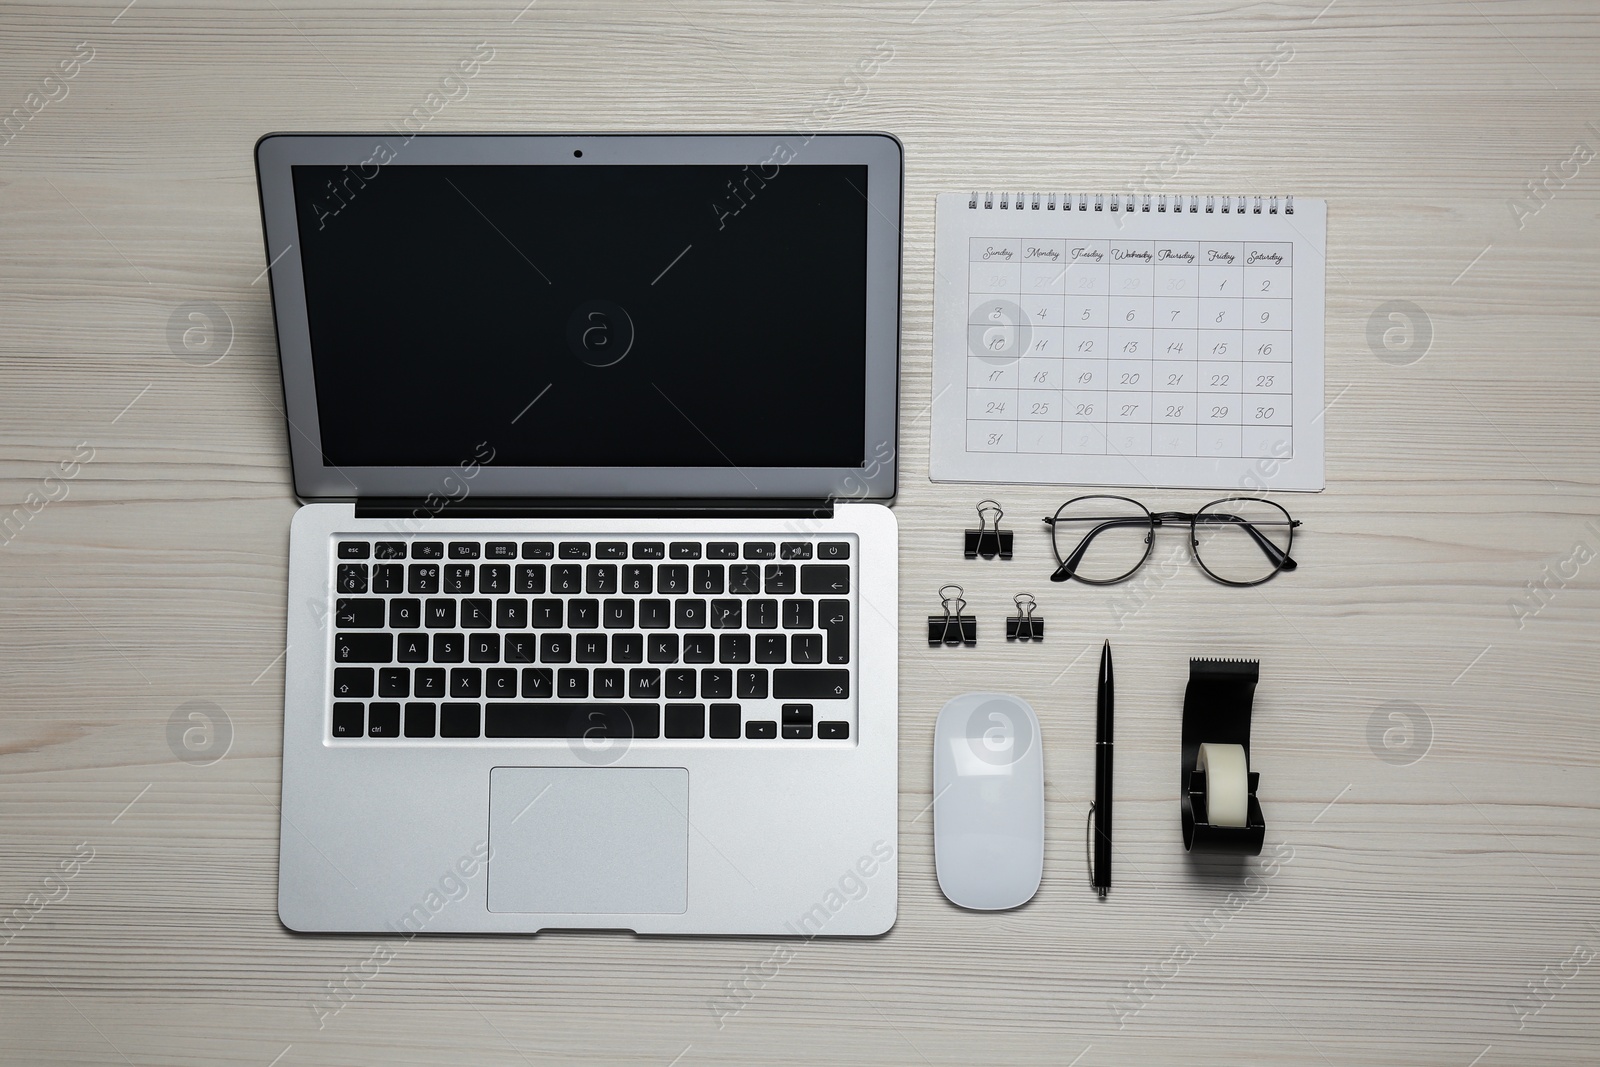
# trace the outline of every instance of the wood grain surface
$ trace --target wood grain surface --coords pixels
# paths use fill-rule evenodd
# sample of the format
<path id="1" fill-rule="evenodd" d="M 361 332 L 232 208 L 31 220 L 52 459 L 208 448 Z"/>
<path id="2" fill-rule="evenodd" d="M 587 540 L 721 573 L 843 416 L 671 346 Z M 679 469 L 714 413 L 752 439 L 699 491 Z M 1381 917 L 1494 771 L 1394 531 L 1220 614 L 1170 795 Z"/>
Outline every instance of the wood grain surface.
<path id="1" fill-rule="evenodd" d="M 9 1064 L 1081 1064 L 1588 1064 L 1600 1059 L 1600 462 L 1600 217 L 1600 21 L 1587 3 L 1326 3 L 700 2 L 309 3 L 304 0 L 37 2 L 0 5 L 0 271 L 0 518 L 17 515 L 0 544 L 0 1061 Z M 293 509 L 250 147 L 265 131 L 389 129 L 413 113 L 480 42 L 494 52 L 463 95 L 427 118 L 428 130 L 883 129 L 906 143 L 901 454 L 901 866 L 899 924 L 878 940 L 793 942 L 778 963 L 773 941 L 584 935 L 379 939 L 290 935 L 275 916 L 287 528 Z M 1160 192 L 1282 192 L 1328 198 L 1326 492 L 1283 498 L 1301 520 L 1298 572 L 1251 591 L 1208 584 L 1171 540 L 1140 584 L 1105 590 L 1049 585 L 1042 516 L 1066 489 L 931 485 L 927 478 L 934 194 L 949 189 L 1125 190 L 1146 174 Z M 1046 881 L 1034 902 L 1009 914 L 963 913 L 936 890 L 929 818 L 932 719 L 949 696 L 990 687 L 1024 695 L 1043 720 L 1048 788 Z M 1269 837 L 1261 859 L 1234 865 L 1185 857 L 1176 806 L 1178 723 L 1189 656 L 1259 657 L 1254 749 Z M 1085 886 L 1083 820 L 1092 785 L 1094 650 L 1112 639 L 1119 681 L 1116 887 L 1103 904 Z M 944 581 L 962 582 L 991 639 L 1017 591 L 1036 593 L 1051 636 L 1040 646 L 927 650 L 917 634 Z M 962 561 L 956 538 L 984 490 L 1001 497 L 1019 545 L 1012 563 Z M 209 305 L 216 336 L 178 338 L 194 304 Z M 1189 508 L 1205 494 L 1143 491 L 1154 507 Z M 217 724 L 211 736 L 174 737 L 198 708 Z"/>

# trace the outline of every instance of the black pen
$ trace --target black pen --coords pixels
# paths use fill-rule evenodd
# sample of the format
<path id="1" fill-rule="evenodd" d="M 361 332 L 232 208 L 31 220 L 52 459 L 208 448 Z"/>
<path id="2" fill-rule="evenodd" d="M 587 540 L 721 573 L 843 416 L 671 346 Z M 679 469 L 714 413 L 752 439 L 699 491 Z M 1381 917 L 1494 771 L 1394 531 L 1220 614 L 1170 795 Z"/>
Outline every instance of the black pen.
<path id="1" fill-rule="evenodd" d="M 1114 690 L 1111 654 L 1108 639 L 1103 647 L 1097 700 L 1096 789 L 1094 808 L 1094 861 L 1093 884 L 1102 899 L 1108 894 L 1111 881 L 1111 849 Z"/>

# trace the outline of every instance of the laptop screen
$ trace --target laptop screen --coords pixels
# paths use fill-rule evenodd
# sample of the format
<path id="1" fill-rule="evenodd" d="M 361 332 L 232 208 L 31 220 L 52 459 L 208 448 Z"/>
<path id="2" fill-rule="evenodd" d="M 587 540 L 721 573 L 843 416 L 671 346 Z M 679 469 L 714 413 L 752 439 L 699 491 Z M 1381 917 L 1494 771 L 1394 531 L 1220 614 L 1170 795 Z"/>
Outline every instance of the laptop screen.
<path id="1" fill-rule="evenodd" d="M 867 166 L 795 163 L 769 169 L 715 165 L 407 165 L 398 160 L 357 181 L 345 166 L 293 165 L 292 177 L 323 458 L 331 466 L 450 466 L 493 449 L 494 465 L 545 467 L 860 467 L 866 456 Z"/>

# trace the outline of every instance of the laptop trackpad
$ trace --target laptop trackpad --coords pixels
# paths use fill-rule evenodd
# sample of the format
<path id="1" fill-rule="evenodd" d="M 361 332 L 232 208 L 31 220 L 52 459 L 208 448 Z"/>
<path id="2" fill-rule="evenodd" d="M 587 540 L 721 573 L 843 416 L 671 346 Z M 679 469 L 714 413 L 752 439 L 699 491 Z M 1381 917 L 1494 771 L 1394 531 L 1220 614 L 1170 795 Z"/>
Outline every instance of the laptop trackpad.
<path id="1" fill-rule="evenodd" d="M 489 911 L 523 913 L 680 914 L 686 911 L 688 835 L 688 771 L 681 768 L 541 768 L 501 767 L 491 770 L 488 888 Z"/>

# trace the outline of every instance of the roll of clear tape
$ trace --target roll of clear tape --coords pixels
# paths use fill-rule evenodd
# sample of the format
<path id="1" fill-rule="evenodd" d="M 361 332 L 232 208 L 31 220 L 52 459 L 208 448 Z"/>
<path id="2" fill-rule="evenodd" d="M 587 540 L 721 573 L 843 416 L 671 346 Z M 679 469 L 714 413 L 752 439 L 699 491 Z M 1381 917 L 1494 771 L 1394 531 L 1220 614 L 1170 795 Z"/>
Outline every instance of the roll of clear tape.
<path id="1" fill-rule="evenodd" d="M 1242 828 L 1247 825 L 1248 807 L 1248 765 L 1244 747 L 1236 744 L 1201 743 L 1196 768 L 1206 776 L 1206 820 L 1210 825 Z"/>

